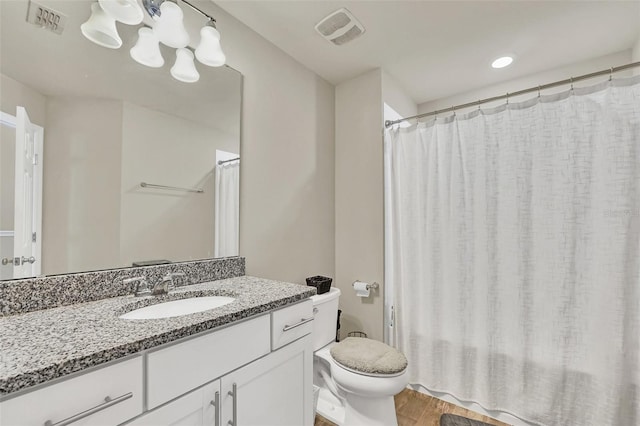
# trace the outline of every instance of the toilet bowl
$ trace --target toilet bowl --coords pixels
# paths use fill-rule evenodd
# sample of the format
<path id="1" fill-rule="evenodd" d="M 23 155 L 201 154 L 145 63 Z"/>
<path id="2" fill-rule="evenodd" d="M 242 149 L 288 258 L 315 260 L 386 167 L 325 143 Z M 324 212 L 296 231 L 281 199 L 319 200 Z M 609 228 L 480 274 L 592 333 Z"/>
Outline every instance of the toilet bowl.
<path id="1" fill-rule="evenodd" d="M 314 341 L 314 384 L 320 388 L 317 409 L 317 413 L 338 425 L 353 426 L 363 425 L 372 426 L 396 426 L 397 422 L 393 397 L 408 385 L 407 369 L 395 374 L 377 374 L 365 373 L 348 368 L 336 361 L 331 354 L 331 349 L 335 344 L 335 336 L 338 302 L 340 291 L 332 287 L 331 292 L 311 297 L 314 304 L 314 327 L 312 336 Z"/>

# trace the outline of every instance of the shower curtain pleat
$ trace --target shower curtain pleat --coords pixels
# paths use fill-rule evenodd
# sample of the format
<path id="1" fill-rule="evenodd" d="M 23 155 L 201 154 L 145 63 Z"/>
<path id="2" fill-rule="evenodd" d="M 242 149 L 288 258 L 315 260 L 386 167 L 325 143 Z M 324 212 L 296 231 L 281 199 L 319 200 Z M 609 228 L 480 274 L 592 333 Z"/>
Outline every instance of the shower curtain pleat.
<path id="1" fill-rule="evenodd" d="M 640 78 L 635 77 L 496 108 L 386 131 L 389 217 L 387 263 L 394 288 L 395 342 L 408 356 L 411 382 L 433 391 L 449 393 L 461 400 L 477 402 L 487 409 L 503 411 L 540 425 L 640 425 Z"/>

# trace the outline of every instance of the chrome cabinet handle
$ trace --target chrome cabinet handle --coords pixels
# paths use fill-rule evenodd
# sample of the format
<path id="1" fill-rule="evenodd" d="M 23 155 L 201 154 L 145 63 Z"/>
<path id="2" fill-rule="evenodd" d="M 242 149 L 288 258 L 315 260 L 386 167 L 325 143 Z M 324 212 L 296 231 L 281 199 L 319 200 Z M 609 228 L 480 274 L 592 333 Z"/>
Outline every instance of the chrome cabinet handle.
<path id="1" fill-rule="evenodd" d="M 214 416 L 214 426 L 219 426 L 219 409 L 220 397 L 220 393 L 221 392 L 217 391 L 215 393 L 214 400 L 213 400 L 209 403 L 215 407 Z"/>
<path id="2" fill-rule="evenodd" d="M 300 326 L 311 321 L 313 321 L 314 318 L 312 317 L 310 318 L 302 318 L 301 321 L 295 324 L 291 325 L 286 325 L 283 327 L 283 331 L 288 331 L 295 328 Z"/>
<path id="3" fill-rule="evenodd" d="M 111 399 L 109 396 L 105 397 L 104 402 L 96 406 L 67 418 L 56 423 L 54 423 L 50 420 L 47 420 L 44 424 L 44 426 L 65 426 L 89 416 L 100 411 L 122 402 L 133 397 L 133 393 L 130 392 L 115 398 Z"/>
<path id="4" fill-rule="evenodd" d="M 22 264 L 27 263 L 34 264 L 36 260 L 35 257 L 32 256 L 28 258 L 23 256 L 22 259 Z"/>
<path id="5" fill-rule="evenodd" d="M 233 383 L 232 387 L 232 391 L 228 391 L 228 395 L 232 396 L 233 400 L 232 411 L 232 420 L 229 420 L 228 423 L 229 426 L 236 426 L 237 424 L 237 384 Z"/>

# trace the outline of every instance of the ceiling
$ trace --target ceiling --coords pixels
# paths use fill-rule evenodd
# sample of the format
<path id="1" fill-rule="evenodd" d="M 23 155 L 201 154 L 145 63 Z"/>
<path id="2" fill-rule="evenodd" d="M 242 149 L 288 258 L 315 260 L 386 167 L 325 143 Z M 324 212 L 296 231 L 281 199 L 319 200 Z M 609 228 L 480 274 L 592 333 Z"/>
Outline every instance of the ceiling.
<path id="1" fill-rule="evenodd" d="M 640 0 L 628 1 L 325 1 L 234 1 L 216 0 L 218 5 L 332 84 L 338 84 L 379 66 L 392 76 L 418 104 L 538 72 L 632 48 L 640 37 Z M 334 46 L 315 32 L 314 27 L 322 18 L 341 7 L 349 9 L 367 30 L 364 35 L 343 46 Z M 496 71 L 489 66 L 494 59 L 505 54 L 516 54 L 516 61 L 509 67 Z"/>

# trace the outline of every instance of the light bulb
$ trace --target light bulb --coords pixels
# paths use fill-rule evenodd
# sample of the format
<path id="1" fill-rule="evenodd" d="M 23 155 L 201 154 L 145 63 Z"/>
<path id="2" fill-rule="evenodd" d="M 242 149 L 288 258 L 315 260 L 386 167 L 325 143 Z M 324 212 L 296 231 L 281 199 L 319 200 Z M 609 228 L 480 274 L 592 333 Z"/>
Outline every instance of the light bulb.
<path id="1" fill-rule="evenodd" d="M 194 56 L 190 49 L 183 48 L 176 49 L 176 61 L 170 71 L 171 75 L 176 79 L 180 81 L 190 83 L 197 82 L 200 77 L 194 63 Z"/>
<path id="2" fill-rule="evenodd" d="M 224 65 L 226 61 L 226 57 L 222 50 L 220 43 L 220 34 L 214 26 L 210 25 L 205 25 L 200 31 L 201 37 L 200 42 L 195 51 L 196 58 L 202 63 L 206 65 L 216 67 Z"/>
<path id="3" fill-rule="evenodd" d="M 513 57 L 509 56 L 505 56 L 497 59 L 493 61 L 492 66 L 492 67 L 497 69 L 506 67 L 506 66 L 510 65 L 513 61 Z"/>
<path id="4" fill-rule="evenodd" d="M 188 45 L 189 41 L 189 36 L 184 26 L 183 19 L 183 13 L 180 7 L 175 3 L 169 0 L 165 0 L 160 7 L 160 15 L 153 28 L 158 39 L 164 44 L 173 48 L 182 48 Z"/>
<path id="5" fill-rule="evenodd" d="M 86 22 L 81 25 L 81 32 L 86 38 L 95 43 L 106 48 L 117 49 L 122 46 L 122 41 L 117 31 L 116 26 L 115 19 L 104 11 L 97 2 L 91 5 L 91 16 Z"/>
<path id="6" fill-rule="evenodd" d="M 136 25 L 142 22 L 143 18 L 143 10 L 136 0 L 99 0 L 100 5 L 104 11 L 111 15 L 116 20 L 125 24 L 132 25 Z"/>
<path id="7" fill-rule="evenodd" d="M 143 27 L 138 30 L 138 39 L 134 47 L 130 48 L 130 55 L 134 60 L 143 65 L 155 68 L 163 67 L 164 63 L 164 60 L 161 54 L 159 46 L 159 41 L 155 35 L 154 31 L 151 28 Z"/>

